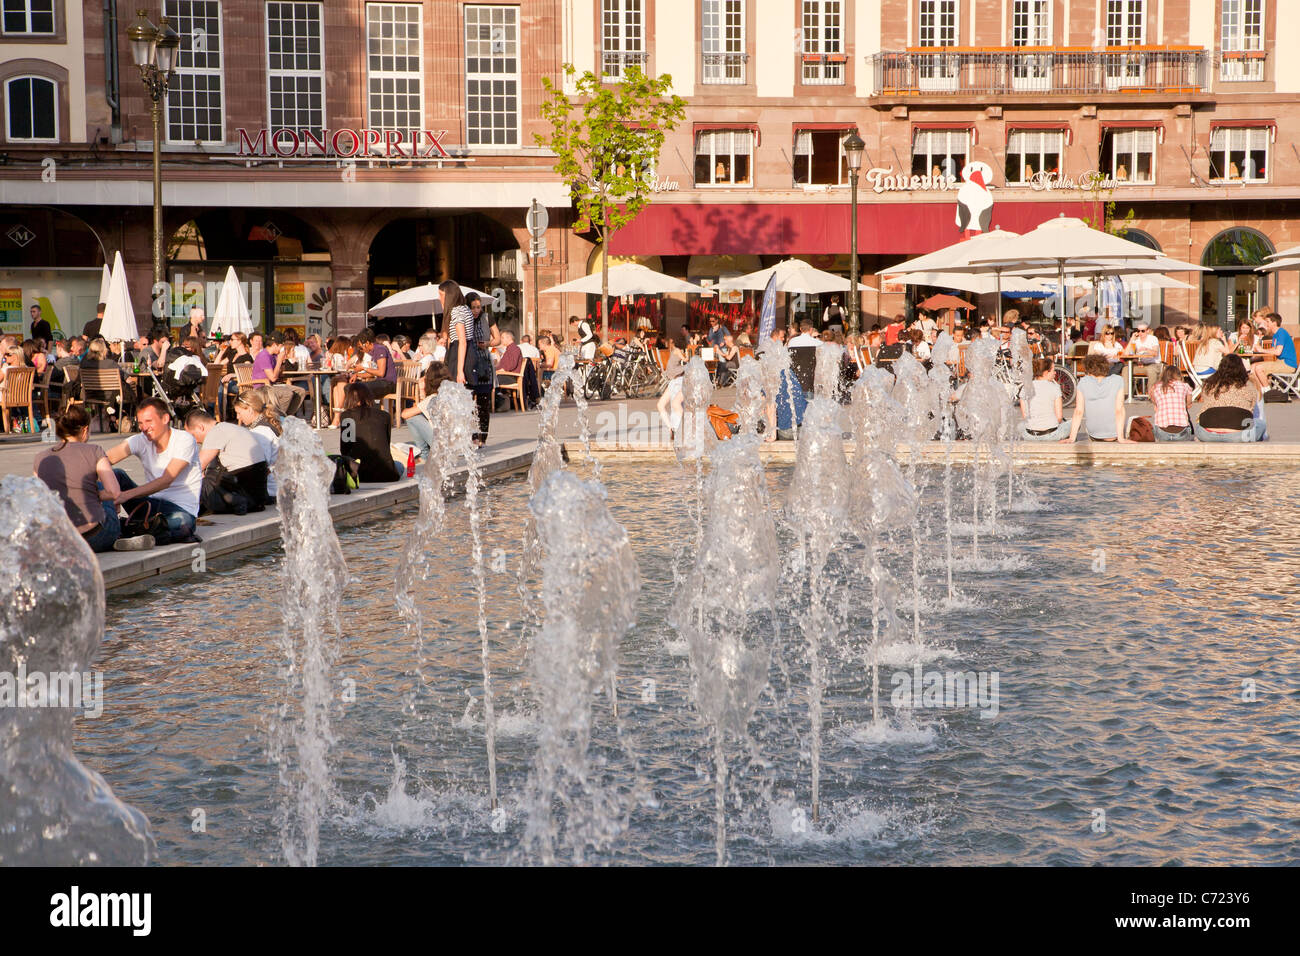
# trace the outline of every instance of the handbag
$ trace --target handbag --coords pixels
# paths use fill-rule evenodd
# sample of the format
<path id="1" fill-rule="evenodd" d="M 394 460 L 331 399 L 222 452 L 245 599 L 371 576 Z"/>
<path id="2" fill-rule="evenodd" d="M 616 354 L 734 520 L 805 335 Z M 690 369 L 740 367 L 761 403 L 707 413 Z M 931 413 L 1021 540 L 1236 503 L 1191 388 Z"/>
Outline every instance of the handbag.
<path id="1" fill-rule="evenodd" d="M 1155 442 L 1152 420 L 1149 416 L 1140 416 L 1134 418 L 1130 424 L 1128 438 L 1134 442 Z"/>

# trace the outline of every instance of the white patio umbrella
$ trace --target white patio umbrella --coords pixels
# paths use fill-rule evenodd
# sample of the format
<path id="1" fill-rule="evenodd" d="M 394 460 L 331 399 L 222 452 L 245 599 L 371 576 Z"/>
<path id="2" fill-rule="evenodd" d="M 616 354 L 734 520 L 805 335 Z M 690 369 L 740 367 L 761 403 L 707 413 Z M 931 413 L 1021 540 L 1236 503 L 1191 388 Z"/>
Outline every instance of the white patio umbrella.
<path id="1" fill-rule="evenodd" d="M 609 267 L 608 272 L 608 294 L 612 297 L 666 293 L 709 294 L 709 290 L 697 284 L 660 273 L 636 263 L 627 263 Z M 601 276 L 598 272 L 563 284 L 542 290 L 542 294 L 559 293 L 572 293 L 601 294 Z"/>
<path id="2" fill-rule="evenodd" d="M 105 310 L 100 334 L 107 342 L 134 342 L 139 336 L 136 319 L 131 301 L 121 254 L 119 250 L 115 255 L 105 302 Z"/>
<path id="3" fill-rule="evenodd" d="M 229 266 L 211 322 L 210 331 L 214 334 L 230 335 L 238 331 L 246 335 L 253 333 L 254 328 L 249 309 L 244 299 L 242 290 L 234 268 Z"/>
<path id="4" fill-rule="evenodd" d="M 1019 233 L 997 229 L 979 234 L 944 247 L 933 252 L 903 262 L 884 271 L 885 275 L 909 273 L 923 273 L 946 272 L 952 266 L 968 266 L 973 257 L 996 249 L 997 244 L 1007 239 L 1019 237 Z"/>
<path id="5" fill-rule="evenodd" d="M 1296 247 L 1271 254 L 1264 258 L 1271 260 L 1290 259 L 1295 258 L 1300 259 L 1300 246 Z"/>
<path id="6" fill-rule="evenodd" d="M 1003 286 L 1016 291 L 1052 291 L 1050 287 L 1040 280 L 1033 278 L 1014 277 L 1014 282 L 1007 273 L 990 274 L 955 272 L 907 272 L 882 274 L 885 284 L 916 285 L 955 289 L 978 294 L 1001 292 Z"/>
<path id="7" fill-rule="evenodd" d="M 428 283 L 423 285 L 403 290 L 387 297 L 367 311 L 369 315 L 377 317 L 404 317 L 437 314 L 443 312 L 437 284 Z M 464 296 L 475 292 L 485 304 L 493 297 L 486 293 L 461 284 L 461 289 Z"/>
<path id="8" fill-rule="evenodd" d="M 111 281 L 111 274 L 108 263 L 104 263 L 102 271 L 101 282 L 99 293 L 98 303 L 103 304 L 107 302 Z"/>
<path id="9" fill-rule="evenodd" d="M 717 286 L 721 289 L 742 289 L 765 290 L 770 278 L 776 277 L 775 291 L 789 293 L 819 294 L 829 292 L 847 292 L 850 288 L 850 279 L 817 269 L 803 260 L 791 258 L 766 269 L 729 279 L 723 279 Z M 878 291 L 864 283 L 859 282 L 859 291 Z"/>
<path id="10" fill-rule="evenodd" d="M 1255 271 L 1262 272 L 1271 272 L 1287 270 L 1300 269 L 1300 250 L 1291 250 L 1296 256 L 1276 259 L 1258 267 Z"/>

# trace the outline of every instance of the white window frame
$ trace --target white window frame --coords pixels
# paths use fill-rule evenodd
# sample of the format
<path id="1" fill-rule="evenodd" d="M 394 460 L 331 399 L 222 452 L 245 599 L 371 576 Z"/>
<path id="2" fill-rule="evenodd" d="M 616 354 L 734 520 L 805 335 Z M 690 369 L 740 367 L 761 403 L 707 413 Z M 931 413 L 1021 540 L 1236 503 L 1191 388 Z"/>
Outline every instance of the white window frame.
<path id="1" fill-rule="evenodd" d="M 1011 14 L 1011 47 L 1048 47 L 1052 46 L 1053 26 L 1053 0 L 1013 0 Z M 1014 55 L 1012 62 L 1012 88 L 1019 91 L 1050 90 L 1052 78 L 1052 55 L 1044 53 Z"/>
<path id="2" fill-rule="evenodd" d="M 323 131 L 328 125 L 326 102 L 324 51 L 324 4 L 318 0 L 271 0 L 265 7 L 266 60 L 267 80 L 266 84 L 268 137 L 278 128 L 290 128 L 296 132 L 301 129 L 310 129 L 323 137 Z M 295 7 L 317 7 L 317 16 L 319 49 L 316 55 L 320 64 L 317 70 L 275 68 L 271 67 L 271 9 L 274 4 Z M 305 126 L 298 120 L 299 108 L 295 105 L 293 112 L 295 123 L 289 126 L 274 121 L 272 79 L 277 77 L 317 79 L 319 83 L 319 104 L 320 126 Z"/>
<path id="3" fill-rule="evenodd" d="M 703 57 L 701 82 L 705 84 L 746 84 L 747 62 L 746 45 L 747 39 L 746 0 L 701 0 L 701 46 Z"/>
<path id="4" fill-rule="evenodd" d="M 1033 160 L 1037 174 L 1048 172 L 1046 156 L 1054 153 L 1057 158 L 1057 171 L 1059 175 L 1064 156 L 1065 136 L 1064 130 L 1016 128 L 1012 127 L 1008 132 L 1006 151 L 1007 160 L 1004 164 L 1005 185 L 1031 185 L 1034 179 L 1024 177 L 1024 168 L 1027 160 Z M 1021 160 L 1012 167 L 1009 159 L 1014 155 L 1020 156 Z M 1015 176 L 1005 175 L 1008 167 L 1015 171 Z"/>
<path id="5" fill-rule="evenodd" d="M 847 58 L 846 53 L 846 7 L 842 0 L 801 0 L 800 14 L 801 62 L 801 84 L 806 85 L 843 85 L 846 81 Z M 828 56 L 840 57 L 836 62 L 827 61 Z M 806 57 L 821 57 L 810 61 Z"/>
<path id="6" fill-rule="evenodd" d="M 793 184 L 797 187 L 829 187 L 846 186 L 848 182 L 847 158 L 844 148 L 844 140 L 853 127 L 848 126 L 835 130 L 812 127 L 800 128 L 796 127 L 794 134 L 793 155 L 797 167 L 798 157 L 806 155 L 811 157 L 813 153 L 813 133 L 835 133 L 837 144 L 837 183 L 811 183 L 812 164 L 809 160 L 807 181 L 801 180 L 796 167 Z"/>
<path id="7" fill-rule="evenodd" d="M 708 158 L 709 181 L 703 183 L 696 178 L 695 188 L 752 188 L 755 180 L 756 136 L 754 130 L 747 128 L 701 130 L 695 133 L 694 156 L 696 166 L 701 153 L 701 145 L 708 143 Z M 737 182 L 735 156 L 749 156 L 748 181 Z M 716 178 L 716 165 L 720 158 L 729 158 L 728 174 L 730 180 L 719 182 Z M 727 148 L 724 153 L 717 148 L 725 142 Z M 747 148 L 736 149 L 740 143 L 748 143 Z"/>
<path id="8" fill-rule="evenodd" d="M 960 0 L 918 0 L 917 34 L 919 47 L 939 47 L 956 46 L 960 35 L 961 9 Z M 943 91 L 956 89 L 959 72 L 958 57 L 938 54 L 917 56 L 919 89 Z"/>
<path id="9" fill-rule="evenodd" d="M 1265 0 L 1221 0 L 1221 54 L 1238 53 L 1262 53 L 1265 48 L 1266 15 Z M 1220 79 L 1227 82 L 1258 82 L 1264 79 L 1264 57 L 1238 57 L 1228 58 L 1221 55 Z"/>
<path id="10" fill-rule="evenodd" d="M 425 108 L 424 85 L 425 63 L 423 17 L 424 7 L 423 3 L 393 2 L 366 2 L 365 7 L 366 26 L 365 31 L 366 81 L 365 92 L 365 119 L 367 128 L 393 130 L 406 128 L 423 129 Z M 416 70 L 395 70 L 373 69 L 371 56 L 397 55 L 396 53 L 384 54 L 382 28 L 384 23 L 393 23 L 395 32 L 396 21 L 391 14 L 401 7 L 406 13 L 414 9 L 416 30 L 415 48 L 419 66 Z M 389 79 L 409 81 L 413 78 L 416 82 L 416 91 L 413 95 L 409 89 L 402 95 L 415 96 L 417 105 L 413 110 L 409 107 L 398 109 L 395 103 L 390 110 L 382 104 L 383 90 L 376 93 L 372 88 L 372 81 Z M 416 122 L 402 127 L 401 123 L 388 124 L 378 121 L 387 112 L 409 114 L 414 113 Z M 371 53 L 371 40 L 380 41 L 379 53 Z M 377 23 L 381 30 L 381 36 L 372 36 L 371 29 Z M 381 13 L 379 20 L 371 20 L 371 10 Z M 378 95 L 381 104 L 376 107 L 373 100 Z M 385 144 L 381 143 L 375 149 L 383 149 Z M 408 24 L 410 19 L 403 19 L 402 24 Z M 411 37 L 403 37 L 403 41 L 409 41 Z M 409 57 L 409 51 L 401 55 Z"/>
<path id="11" fill-rule="evenodd" d="M 499 148 L 519 148 L 521 141 L 521 118 L 522 72 L 521 67 L 522 37 L 521 12 L 519 6 L 495 4 L 465 4 L 463 23 L 466 57 L 465 72 L 466 145 L 472 147 Z M 506 88 L 501 95 L 514 98 L 513 126 L 506 130 L 511 138 L 506 142 L 484 141 L 474 138 L 486 132 L 491 135 L 496 127 L 471 127 L 470 122 L 470 83 L 472 81 L 514 83 L 513 95 Z M 498 57 L 497 46 L 503 45 L 498 58 L 505 60 L 514 59 L 514 72 L 469 73 L 470 45 L 474 41 L 469 37 L 471 9 L 478 15 L 487 11 L 492 36 L 489 40 L 489 56 L 495 61 Z M 499 25 L 507 29 L 513 28 L 513 39 L 507 34 L 496 36 L 497 24 L 492 23 L 491 13 L 513 13 L 513 22 L 504 22 Z M 513 55 L 507 45 L 513 43 Z M 497 94 L 494 89 L 489 95 L 494 98 Z M 489 115 L 498 115 L 494 108 Z M 509 113 L 509 109 L 502 109 L 502 114 Z M 484 59 L 480 55 L 474 59 Z"/>
<path id="12" fill-rule="evenodd" d="M 1209 155 L 1211 159 L 1210 178 L 1212 182 L 1261 184 L 1268 182 L 1271 160 L 1271 142 L 1274 133 L 1269 127 L 1224 127 L 1220 126 L 1211 131 Z M 1264 151 L 1264 175 L 1248 176 L 1250 152 Z M 1232 153 L 1239 151 L 1244 154 L 1238 177 L 1234 178 L 1227 175 Z M 1224 175 L 1214 176 L 1214 157 L 1215 153 L 1223 153 L 1222 161 L 1218 166 Z M 1240 149 L 1234 144 L 1233 140 L 1240 140 Z"/>
<path id="13" fill-rule="evenodd" d="M 600 10 L 601 42 L 601 73 L 603 81 L 613 83 L 622 79 L 624 67 L 638 60 L 643 72 L 648 72 L 648 51 L 646 39 L 646 0 L 601 0 Z"/>
<path id="14" fill-rule="evenodd" d="M 934 166 L 938 165 L 942 175 L 957 178 L 961 177 L 962 165 L 954 163 L 952 169 L 947 168 L 937 161 L 938 156 L 948 158 L 954 155 L 964 155 L 966 164 L 970 162 L 971 156 L 972 137 L 970 129 L 915 129 L 913 133 L 912 154 L 912 169 L 916 168 L 916 157 L 923 154 L 926 158 L 921 175 L 930 175 Z M 964 142 L 964 148 L 954 148 Z M 918 146 L 923 146 L 922 150 L 918 151 Z M 964 139 L 953 139 L 959 137 Z"/>
<path id="15" fill-rule="evenodd" d="M 1140 46 L 1146 43 L 1146 20 L 1148 11 L 1146 0 L 1106 0 L 1104 11 L 1105 42 L 1107 47 Z M 1144 53 L 1107 55 L 1106 70 L 1106 86 L 1110 89 L 1144 85 L 1146 60 Z"/>
<path id="16" fill-rule="evenodd" d="M 192 145 L 196 142 L 213 145 L 220 145 L 226 142 L 226 117 L 225 102 L 227 90 L 224 79 L 224 53 L 226 40 L 222 5 L 221 0 L 164 0 L 163 13 L 169 17 L 174 29 L 181 34 L 181 45 L 175 53 L 176 66 L 165 104 L 163 117 L 165 142 L 171 145 Z M 171 118 L 172 96 L 184 96 L 185 91 L 179 88 L 176 81 L 185 76 L 216 77 L 220 138 L 187 138 L 173 135 Z M 192 13 L 193 3 L 214 3 L 216 8 L 215 18 L 218 25 L 218 64 L 215 69 L 210 66 L 199 68 L 191 66 L 183 68 L 180 64 L 187 44 L 194 44 L 194 34 L 192 30 L 183 31 L 179 28 L 189 26 L 180 14 L 180 5 L 184 1 Z M 191 90 L 191 95 L 197 96 L 198 90 Z M 186 125 L 182 118 L 181 126 Z M 205 90 L 210 96 L 211 90 Z"/>
<path id="17" fill-rule="evenodd" d="M 17 31 L 11 31 L 4 27 L 4 6 L 8 6 L 8 0 L 0 5 L 0 32 L 5 36 L 52 36 L 56 34 L 58 27 L 58 19 L 57 0 L 48 0 L 51 28 L 47 31 L 37 31 L 32 28 L 33 10 L 33 0 L 22 0 L 25 29 Z"/>
<path id="18" fill-rule="evenodd" d="M 6 78 L 4 82 L 5 118 L 5 138 L 8 143 L 59 143 L 59 83 L 51 77 L 35 74 L 22 74 Z M 21 137 L 13 135 L 13 114 L 11 102 L 11 84 L 23 80 L 40 81 L 52 85 L 54 113 L 54 135 L 50 137 Z M 32 132 L 35 133 L 35 109 L 32 113 L 33 121 Z"/>
<path id="19" fill-rule="evenodd" d="M 1157 180 L 1159 130 L 1154 127 L 1141 127 L 1139 128 L 1112 128 L 1103 131 L 1103 136 L 1111 135 L 1111 161 L 1110 168 L 1103 171 L 1106 176 L 1114 180 L 1120 185 L 1154 185 Z M 1137 155 L 1145 151 L 1143 140 L 1150 144 L 1150 179 L 1142 180 L 1135 178 L 1138 170 Z M 1125 166 L 1129 173 L 1128 178 L 1120 179 L 1117 174 L 1121 156 L 1126 158 Z M 1121 149 L 1122 143 L 1129 143 L 1128 148 Z"/>

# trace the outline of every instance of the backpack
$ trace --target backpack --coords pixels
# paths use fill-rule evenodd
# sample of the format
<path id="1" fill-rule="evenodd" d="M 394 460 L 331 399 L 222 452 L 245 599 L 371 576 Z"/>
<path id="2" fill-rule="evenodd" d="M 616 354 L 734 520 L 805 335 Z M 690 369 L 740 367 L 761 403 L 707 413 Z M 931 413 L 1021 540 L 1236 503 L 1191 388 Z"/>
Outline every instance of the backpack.
<path id="1" fill-rule="evenodd" d="M 332 454 L 327 457 L 335 464 L 335 472 L 330 487 L 330 494 L 349 495 L 353 489 L 359 488 L 359 462 L 339 454 Z"/>
<path id="2" fill-rule="evenodd" d="M 1290 400 L 1290 395 L 1283 390 L 1274 388 L 1264 392 L 1263 399 L 1265 403 L 1288 403 Z"/>
<path id="3" fill-rule="evenodd" d="M 710 405 L 707 410 L 708 419 L 718 440 L 726 440 L 739 432 L 738 414 L 716 405 Z"/>
<path id="4" fill-rule="evenodd" d="M 1152 420 L 1149 416 L 1134 417 L 1130 424 L 1128 437 L 1132 442 L 1155 442 Z"/>

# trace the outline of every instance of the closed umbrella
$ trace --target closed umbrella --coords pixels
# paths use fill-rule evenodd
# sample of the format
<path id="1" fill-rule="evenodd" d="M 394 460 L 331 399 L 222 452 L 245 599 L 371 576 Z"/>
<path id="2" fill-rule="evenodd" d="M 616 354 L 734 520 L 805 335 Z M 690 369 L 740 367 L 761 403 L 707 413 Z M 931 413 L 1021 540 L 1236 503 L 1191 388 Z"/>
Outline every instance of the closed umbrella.
<path id="1" fill-rule="evenodd" d="M 233 266 L 229 266 L 212 318 L 210 330 L 213 335 L 230 335 L 238 331 L 246 335 L 253 333 L 254 328 L 249 309 L 244 299 L 242 289 Z"/>
<path id="2" fill-rule="evenodd" d="M 119 250 L 115 255 L 105 302 L 105 310 L 100 332 L 105 341 L 132 342 L 139 337 L 136 318 L 131 301 L 121 254 Z"/>
<path id="3" fill-rule="evenodd" d="M 111 281 L 111 273 L 107 263 L 104 263 L 102 270 L 101 283 L 99 293 L 98 303 L 102 305 L 107 302 Z"/>

